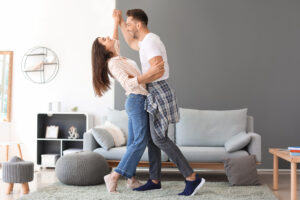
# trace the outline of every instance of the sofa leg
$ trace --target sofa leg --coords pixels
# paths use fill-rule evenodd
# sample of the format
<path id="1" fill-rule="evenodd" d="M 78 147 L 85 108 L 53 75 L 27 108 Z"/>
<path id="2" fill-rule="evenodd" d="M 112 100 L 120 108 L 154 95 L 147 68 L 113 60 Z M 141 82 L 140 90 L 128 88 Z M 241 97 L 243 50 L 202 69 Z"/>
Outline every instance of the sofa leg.
<path id="1" fill-rule="evenodd" d="M 8 183 L 7 186 L 6 194 L 10 194 L 13 190 L 14 183 Z"/>
<path id="2" fill-rule="evenodd" d="M 28 194 L 29 192 L 29 187 L 28 182 L 26 183 L 22 183 L 22 188 L 23 194 Z"/>

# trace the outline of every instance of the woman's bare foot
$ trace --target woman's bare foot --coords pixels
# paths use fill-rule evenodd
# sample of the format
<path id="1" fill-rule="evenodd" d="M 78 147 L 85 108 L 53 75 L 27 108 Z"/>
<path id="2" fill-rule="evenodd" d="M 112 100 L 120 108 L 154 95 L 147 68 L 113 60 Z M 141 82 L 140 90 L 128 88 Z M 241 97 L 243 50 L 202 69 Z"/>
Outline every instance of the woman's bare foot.
<path id="1" fill-rule="evenodd" d="M 127 188 L 130 189 L 134 189 L 139 187 L 143 185 L 141 182 L 134 177 L 132 177 L 132 178 L 127 180 Z"/>
<path id="2" fill-rule="evenodd" d="M 117 180 L 115 180 L 112 178 L 112 174 L 107 174 L 109 175 L 104 176 L 104 180 L 106 185 L 107 191 L 113 193 L 117 193 Z"/>

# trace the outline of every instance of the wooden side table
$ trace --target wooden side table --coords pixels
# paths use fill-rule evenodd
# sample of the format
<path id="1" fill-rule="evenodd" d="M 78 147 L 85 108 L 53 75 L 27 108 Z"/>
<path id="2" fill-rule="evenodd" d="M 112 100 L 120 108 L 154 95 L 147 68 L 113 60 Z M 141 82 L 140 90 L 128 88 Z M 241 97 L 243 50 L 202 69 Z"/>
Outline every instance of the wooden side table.
<path id="1" fill-rule="evenodd" d="M 18 142 L 2 142 L 1 144 L 0 142 L 0 146 L 5 146 L 6 148 L 6 161 L 8 161 L 9 153 L 9 146 L 16 145 L 17 145 L 18 151 L 21 159 L 23 159 L 20 145 L 24 143 Z"/>
<path id="2" fill-rule="evenodd" d="M 297 198 L 297 163 L 300 163 L 300 156 L 291 156 L 289 151 L 288 149 L 284 149 L 270 148 L 269 151 L 269 153 L 273 154 L 273 188 L 274 190 L 278 190 L 278 158 L 280 158 L 287 161 L 291 163 L 291 200 L 296 200 Z"/>

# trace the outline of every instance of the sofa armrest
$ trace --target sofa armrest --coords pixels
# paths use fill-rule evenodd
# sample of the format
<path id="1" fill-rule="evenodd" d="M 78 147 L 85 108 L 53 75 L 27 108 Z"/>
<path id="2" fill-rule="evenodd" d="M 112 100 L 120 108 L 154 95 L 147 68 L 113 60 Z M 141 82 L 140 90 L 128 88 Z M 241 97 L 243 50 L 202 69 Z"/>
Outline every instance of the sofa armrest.
<path id="1" fill-rule="evenodd" d="M 94 138 L 93 134 L 92 134 L 91 130 L 88 131 L 83 134 L 83 150 L 86 151 L 93 151 L 95 149 L 100 147 L 99 145 Z"/>
<path id="2" fill-rule="evenodd" d="M 247 133 L 251 136 L 251 140 L 249 144 L 246 147 L 247 150 L 250 155 L 255 155 L 256 159 L 257 162 L 261 162 L 261 136 L 259 134 L 252 132 Z"/>

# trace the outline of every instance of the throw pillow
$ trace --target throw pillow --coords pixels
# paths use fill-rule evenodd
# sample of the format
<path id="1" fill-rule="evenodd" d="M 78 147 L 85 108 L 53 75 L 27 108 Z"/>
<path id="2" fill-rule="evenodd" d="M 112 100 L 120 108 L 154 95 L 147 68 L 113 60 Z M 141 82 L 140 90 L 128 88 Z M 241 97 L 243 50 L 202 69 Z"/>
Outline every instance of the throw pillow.
<path id="1" fill-rule="evenodd" d="M 126 111 L 124 110 L 118 110 L 110 109 L 110 107 L 107 111 L 106 120 L 103 122 L 107 121 L 111 122 L 113 124 L 118 127 L 125 133 L 126 137 L 128 136 L 128 116 Z"/>
<path id="2" fill-rule="evenodd" d="M 112 136 L 116 147 L 122 146 L 126 145 L 126 138 L 125 134 L 120 128 L 108 121 L 106 121 L 104 125 L 103 125 L 100 127 L 108 131 L 111 135 Z"/>
<path id="3" fill-rule="evenodd" d="M 250 142 L 251 138 L 252 137 L 245 132 L 242 132 L 238 134 L 231 137 L 230 138 L 229 140 L 225 142 L 225 150 L 230 153 L 236 151 L 237 151 L 243 148 Z"/>
<path id="4" fill-rule="evenodd" d="M 254 155 L 250 155 L 248 156 L 242 156 L 244 157 L 226 159 L 224 163 L 224 168 L 230 185 L 233 186 L 257 185 L 260 185 L 257 173 L 256 164 L 256 160 Z"/>
<path id="5" fill-rule="evenodd" d="M 113 147 L 115 146 L 114 140 L 112 136 L 109 132 L 102 128 L 92 128 L 92 134 L 94 137 L 96 141 L 100 146 L 106 150 L 108 150 Z"/>

